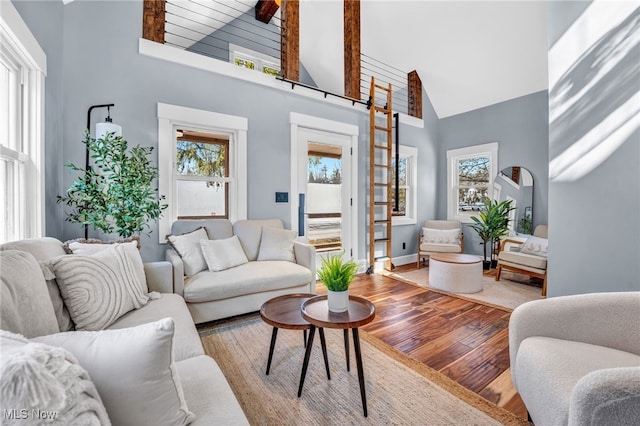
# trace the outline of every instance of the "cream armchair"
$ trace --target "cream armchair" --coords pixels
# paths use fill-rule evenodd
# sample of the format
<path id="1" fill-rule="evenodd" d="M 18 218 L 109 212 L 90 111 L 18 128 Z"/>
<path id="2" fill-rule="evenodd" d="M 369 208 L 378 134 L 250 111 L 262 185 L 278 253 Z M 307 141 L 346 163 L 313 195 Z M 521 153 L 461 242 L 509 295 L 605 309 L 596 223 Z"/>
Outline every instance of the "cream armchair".
<path id="1" fill-rule="evenodd" d="M 461 230 L 461 222 L 457 220 L 426 220 L 418 234 L 418 245 L 417 268 L 421 267 L 421 260 L 430 255 L 436 253 L 462 253 L 464 249 L 464 236 Z"/>
<path id="2" fill-rule="evenodd" d="M 543 284 L 541 295 L 546 297 L 547 287 L 547 225 L 539 225 L 535 228 L 533 236 L 524 241 L 508 238 L 502 240 L 498 258 L 497 268 L 495 280 L 499 281 L 503 269 L 505 269 L 535 277 L 543 280 Z"/>
<path id="3" fill-rule="evenodd" d="M 557 425 L 579 426 L 584 425 L 640 425 L 640 292 L 612 292 L 566 296 L 528 302 L 517 307 L 510 317 L 509 334 L 510 369 L 513 383 L 536 426 Z"/>

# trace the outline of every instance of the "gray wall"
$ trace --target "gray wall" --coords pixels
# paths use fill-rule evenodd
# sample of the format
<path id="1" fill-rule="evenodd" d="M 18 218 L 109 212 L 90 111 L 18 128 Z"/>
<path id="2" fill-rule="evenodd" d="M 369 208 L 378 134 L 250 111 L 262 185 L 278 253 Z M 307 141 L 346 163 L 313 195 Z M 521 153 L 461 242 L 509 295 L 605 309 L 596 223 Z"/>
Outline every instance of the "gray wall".
<path id="1" fill-rule="evenodd" d="M 446 154 L 447 150 L 493 142 L 499 142 L 498 163 L 497 171 L 510 166 L 522 166 L 530 171 L 534 179 L 533 200 L 533 219 L 534 225 L 547 223 L 548 219 L 548 96 L 546 90 L 536 93 L 439 120 L 439 148 L 437 154 L 437 170 L 438 192 L 436 196 L 438 209 L 436 219 L 447 219 L 447 169 Z M 463 224 L 465 243 L 465 252 L 482 255 L 481 241 L 474 230 Z"/>
<path id="2" fill-rule="evenodd" d="M 290 206 L 286 203 L 275 203 L 274 191 L 290 191 L 290 156 L 289 113 L 293 111 L 360 126 L 359 153 L 366 153 L 368 148 L 368 111 L 351 107 L 348 101 L 343 107 L 299 96 L 296 91 L 282 91 L 252 84 L 137 54 L 142 22 L 142 2 L 134 1 L 75 1 L 64 6 L 64 17 L 40 19 L 45 2 L 22 4 L 19 10 L 30 25 L 49 57 L 62 58 L 63 113 L 60 125 L 61 136 L 48 139 L 56 153 L 46 157 L 46 167 L 56 174 L 46 190 L 53 194 L 62 193 L 74 179 L 60 167 L 63 162 L 84 163 L 84 146 L 81 142 L 86 124 L 86 111 L 91 104 L 116 103 L 111 112 L 112 119 L 123 127 L 123 135 L 131 144 L 157 147 L 157 102 L 163 102 L 245 117 L 249 119 L 248 142 L 248 218 L 280 218 L 290 226 Z M 428 182 L 420 190 L 420 204 L 418 208 L 421 215 L 432 215 L 435 189 L 435 114 L 429 104 L 425 102 L 426 129 L 407 128 L 403 133 L 403 143 L 419 147 L 419 158 L 426 162 L 418 177 Z M 360 260 L 366 256 L 365 227 L 365 200 L 368 168 L 365 155 L 360 155 L 359 166 L 359 207 L 358 244 Z M 157 224 L 153 224 L 151 237 L 142 236 L 142 255 L 146 261 L 164 258 L 164 247 L 157 243 Z M 52 235 L 62 239 L 76 238 L 82 235 L 82 226 L 64 222 L 59 218 L 61 232 Z M 40 38 L 63 27 L 62 42 L 52 45 Z M 410 244 L 415 237 L 415 228 L 398 232 L 397 236 Z M 50 197 L 46 207 L 48 212 L 59 208 Z M 94 114 L 94 122 L 101 120 L 103 112 L 99 111 Z"/>
<path id="3" fill-rule="evenodd" d="M 640 290 L 640 132 L 637 128 L 610 156 L 600 156 L 596 167 L 580 176 L 564 180 L 552 178 L 549 185 L 549 201 L 551 208 L 549 216 L 549 237 L 548 296 L 556 296 L 594 292 Z M 621 58 L 617 65 L 605 75 L 576 102 L 573 107 L 549 124 L 550 137 L 549 144 L 550 162 L 571 145 L 580 146 L 581 137 L 591 131 L 623 103 L 639 93 L 640 65 L 637 43 L 628 43 L 636 47 L 634 51 L 616 52 Z M 630 27 L 618 26 L 603 21 L 603 17 L 593 14 L 591 23 L 595 28 L 603 24 L 609 33 L 566 70 L 561 81 L 570 82 L 576 91 L 591 81 L 594 68 L 610 62 L 603 56 L 611 53 L 606 47 L 611 42 L 624 47 L 623 39 L 638 33 L 638 27 L 627 33 Z M 568 30 L 575 19 L 584 11 L 567 2 L 550 2 L 548 9 L 550 40 L 555 42 Z M 562 98 L 560 88 L 551 87 L 549 109 L 551 113 Z M 601 145 L 612 142 L 610 134 L 601 134 Z M 549 61 L 550 68 L 559 66 L 550 54 Z M 580 164 L 581 158 L 575 158 L 572 164 Z"/>

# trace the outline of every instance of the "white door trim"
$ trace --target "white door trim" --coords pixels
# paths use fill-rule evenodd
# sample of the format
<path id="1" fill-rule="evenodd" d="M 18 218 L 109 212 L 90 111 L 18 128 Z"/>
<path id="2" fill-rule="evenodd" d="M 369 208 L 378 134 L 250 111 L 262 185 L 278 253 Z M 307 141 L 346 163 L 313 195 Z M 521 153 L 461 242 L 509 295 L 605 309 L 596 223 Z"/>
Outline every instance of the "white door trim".
<path id="1" fill-rule="evenodd" d="M 290 207 L 291 215 L 291 229 L 298 231 L 298 196 L 299 192 L 298 183 L 299 134 L 300 129 L 308 129 L 317 130 L 345 135 L 351 137 L 351 197 L 353 201 L 351 208 L 351 243 L 353 251 L 353 259 L 359 259 L 358 252 L 359 243 L 358 238 L 358 147 L 358 140 L 359 130 L 358 126 L 312 116 L 291 112 L 290 114 L 291 170 L 291 185 L 290 189 L 291 197 Z"/>

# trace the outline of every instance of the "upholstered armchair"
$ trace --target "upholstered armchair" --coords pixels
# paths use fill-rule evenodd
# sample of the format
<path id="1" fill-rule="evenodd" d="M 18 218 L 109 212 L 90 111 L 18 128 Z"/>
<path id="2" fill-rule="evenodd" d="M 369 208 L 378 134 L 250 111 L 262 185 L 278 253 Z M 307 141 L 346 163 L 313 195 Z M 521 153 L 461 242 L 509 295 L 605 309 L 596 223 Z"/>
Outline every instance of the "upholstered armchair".
<path id="1" fill-rule="evenodd" d="M 512 313 L 509 324 L 509 338 L 510 368 L 512 380 L 536 426 L 557 425 L 581 426 L 586 425 L 640 425 L 640 291 L 583 294 L 550 298 L 528 302 L 517 307 Z"/>
<path id="2" fill-rule="evenodd" d="M 546 297 L 547 285 L 547 249 L 548 245 L 547 234 L 547 225 L 539 225 L 534 229 L 534 234 L 525 241 L 511 238 L 507 238 L 501 241 L 501 245 L 499 253 L 495 281 L 499 280 L 503 269 L 509 270 L 534 277 L 539 278 L 543 280 L 543 285 L 541 295 Z"/>
<path id="3" fill-rule="evenodd" d="M 435 253 L 462 253 L 464 249 L 464 236 L 461 230 L 461 222 L 457 220 L 426 220 L 418 234 L 418 246 L 417 267 L 420 268 L 421 264 L 421 260 Z"/>

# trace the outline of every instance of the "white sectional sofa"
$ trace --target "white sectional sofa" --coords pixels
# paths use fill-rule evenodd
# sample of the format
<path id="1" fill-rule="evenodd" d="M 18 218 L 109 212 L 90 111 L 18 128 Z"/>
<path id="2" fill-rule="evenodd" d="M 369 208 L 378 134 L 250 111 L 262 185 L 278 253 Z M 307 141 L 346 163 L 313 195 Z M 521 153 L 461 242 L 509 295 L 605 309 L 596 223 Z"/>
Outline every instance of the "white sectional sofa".
<path id="1" fill-rule="evenodd" d="M 196 255 L 201 251 L 197 237 L 192 247 L 181 246 L 183 253 L 179 254 L 172 246 L 167 249 L 166 258 L 173 266 L 174 280 L 174 292 L 183 296 L 196 324 L 236 315 L 258 311 L 263 303 L 271 298 L 285 294 L 302 293 L 315 293 L 315 269 L 316 255 L 314 247 L 294 240 L 295 232 L 283 229 L 283 222 L 277 219 L 267 220 L 241 220 L 232 224 L 228 219 L 207 219 L 203 220 L 179 220 L 172 224 L 172 236 L 182 236 L 189 235 L 203 227 L 209 240 L 222 241 L 237 236 L 248 262 L 222 270 L 213 272 L 203 264 L 198 268 L 192 269 L 195 273 L 188 275 L 183 258 Z M 271 247 L 267 247 L 268 243 L 267 232 L 270 236 L 277 235 L 271 239 Z"/>
<path id="2" fill-rule="evenodd" d="M 173 333 L 172 342 L 173 351 L 172 370 L 178 375 L 170 377 L 172 382 L 177 379 L 181 387 L 188 410 L 196 416 L 191 425 L 242 425 L 249 424 L 223 374 L 213 359 L 204 354 L 203 347 L 191 316 L 183 298 L 173 292 L 171 264 L 167 262 L 158 262 L 144 265 L 148 289 L 157 292 L 144 306 L 130 311 L 108 326 L 106 331 L 71 331 L 72 324 L 55 279 L 46 280 L 37 262 L 43 262 L 65 255 L 62 242 L 52 238 L 39 238 L 6 243 L 0 246 L 0 275 L 2 279 L 0 314 L 0 329 L 19 334 L 29 339 L 45 343 L 66 342 L 67 346 L 75 346 L 74 340 L 98 339 L 109 335 L 120 347 L 112 349 L 113 343 L 109 343 L 109 350 L 132 350 L 138 342 L 131 338 L 127 338 L 126 331 L 133 327 L 156 322 L 156 327 Z M 2 409 L 12 416 L 19 419 L 21 415 L 29 416 L 26 403 L 8 407 L 5 399 Z M 15 341 L 3 335 L 1 349 L 3 366 L 9 361 L 11 348 Z M 144 413 L 144 407 L 135 407 L 144 417 L 145 421 L 133 423 L 155 425 L 163 424 L 163 419 L 154 419 L 152 413 Z M 129 357 L 131 362 L 154 355 L 149 347 L 144 347 Z M 108 375 L 117 373 L 112 360 L 107 358 L 103 369 L 93 370 Z M 142 391 L 134 384 L 123 400 L 136 399 Z M 105 354 L 98 353 L 86 359 L 89 363 L 97 361 L 91 359 Z M 145 405 L 150 404 L 149 395 L 145 393 Z M 170 320 L 158 321 L 170 317 L 174 325 L 170 327 Z M 82 366 L 83 357 L 76 355 Z M 108 411 L 106 397 L 102 396 Z M 154 331 L 153 327 L 142 332 Z M 116 377 L 118 381 L 128 377 Z M 122 422 L 112 420 L 115 425 Z M 95 424 L 87 421 L 81 424 Z"/>

